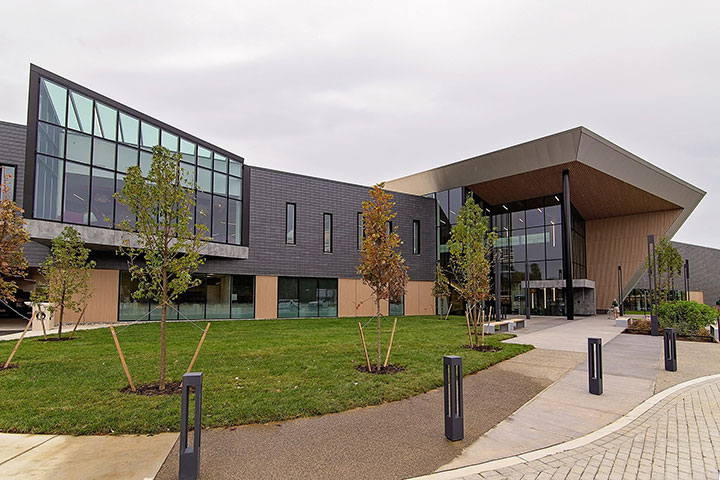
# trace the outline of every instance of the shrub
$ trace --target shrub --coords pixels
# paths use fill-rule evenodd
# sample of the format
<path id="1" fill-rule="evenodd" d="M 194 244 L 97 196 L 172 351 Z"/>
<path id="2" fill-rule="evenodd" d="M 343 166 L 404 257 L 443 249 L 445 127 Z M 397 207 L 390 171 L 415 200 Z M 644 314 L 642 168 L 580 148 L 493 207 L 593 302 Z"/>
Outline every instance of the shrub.
<path id="1" fill-rule="evenodd" d="M 693 301 L 676 301 L 662 303 L 658 308 L 658 316 L 660 324 L 665 328 L 674 328 L 681 335 L 697 335 L 701 329 L 715 322 L 716 316 L 715 310 L 705 304 L 701 304 Z"/>

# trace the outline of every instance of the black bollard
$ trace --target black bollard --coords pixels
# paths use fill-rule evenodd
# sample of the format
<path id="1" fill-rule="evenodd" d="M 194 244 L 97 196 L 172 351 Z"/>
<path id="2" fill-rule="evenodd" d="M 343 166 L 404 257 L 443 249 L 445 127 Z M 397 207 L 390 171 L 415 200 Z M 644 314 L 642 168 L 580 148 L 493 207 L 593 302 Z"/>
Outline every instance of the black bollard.
<path id="1" fill-rule="evenodd" d="M 445 429 L 445 435 L 449 440 L 454 441 L 462 440 L 464 436 L 463 425 L 463 403 L 462 380 L 462 358 L 459 356 L 444 356 L 444 407 Z"/>
<path id="2" fill-rule="evenodd" d="M 182 388 L 181 411 L 181 418 L 179 470 L 179 480 L 197 480 L 199 473 L 200 456 L 202 391 L 203 376 L 202 372 L 191 372 L 183 375 Z M 195 394 L 193 444 L 188 447 L 188 421 L 189 391 L 190 387 L 194 387 Z"/>
<path id="3" fill-rule="evenodd" d="M 669 328 L 664 329 L 664 346 L 665 370 L 670 371 L 677 371 L 677 362 L 676 339 L 676 330 Z"/>
<path id="4" fill-rule="evenodd" d="M 600 395 L 603 393 L 602 366 L 602 338 L 588 338 L 588 363 L 589 385 L 589 391 L 591 394 Z"/>

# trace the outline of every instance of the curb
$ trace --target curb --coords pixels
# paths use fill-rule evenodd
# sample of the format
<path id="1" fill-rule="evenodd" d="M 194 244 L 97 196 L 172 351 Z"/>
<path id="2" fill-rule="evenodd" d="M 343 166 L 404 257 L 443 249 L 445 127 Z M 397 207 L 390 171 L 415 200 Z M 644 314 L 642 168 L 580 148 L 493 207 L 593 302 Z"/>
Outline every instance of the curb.
<path id="1" fill-rule="evenodd" d="M 668 388 L 648 398 L 619 419 L 593 432 L 572 440 L 540 449 L 464 467 L 434 473 L 414 478 L 416 479 L 445 480 L 457 479 L 465 476 L 516 465 L 584 446 L 623 428 L 638 418 L 667 397 L 683 389 L 712 380 L 720 380 L 720 373 L 690 380 Z"/>

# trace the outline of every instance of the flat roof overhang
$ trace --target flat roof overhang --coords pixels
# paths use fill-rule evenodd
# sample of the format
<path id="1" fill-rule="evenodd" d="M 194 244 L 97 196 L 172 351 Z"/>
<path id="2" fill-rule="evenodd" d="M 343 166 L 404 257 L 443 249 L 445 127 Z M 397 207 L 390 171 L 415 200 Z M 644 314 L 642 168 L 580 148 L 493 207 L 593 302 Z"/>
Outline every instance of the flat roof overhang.
<path id="1" fill-rule="evenodd" d="M 679 210 L 679 215 L 665 234 L 672 237 L 705 195 L 704 191 L 649 163 L 583 127 L 573 129 L 479 156 L 386 182 L 388 190 L 421 195 L 463 186 L 469 187 L 491 205 L 500 205 L 560 193 L 562 189 L 562 170 L 570 169 L 570 186 L 572 202 L 584 218 L 588 220 L 670 210 Z"/>

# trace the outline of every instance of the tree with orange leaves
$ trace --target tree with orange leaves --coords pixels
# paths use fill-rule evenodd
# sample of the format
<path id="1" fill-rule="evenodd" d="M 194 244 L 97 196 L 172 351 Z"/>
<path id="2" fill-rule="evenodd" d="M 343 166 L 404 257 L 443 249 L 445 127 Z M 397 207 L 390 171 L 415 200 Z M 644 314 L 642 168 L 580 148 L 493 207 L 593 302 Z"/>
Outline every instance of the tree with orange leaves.
<path id="1" fill-rule="evenodd" d="M 370 191 L 371 200 L 363 202 L 362 206 L 363 210 L 362 214 L 364 233 L 362 244 L 360 263 L 356 270 L 362 277 L 363 282 L 370 287 L 375 301 L 377 322 L 377 372 L 381 369 L 381 323 L 382 315 L 380 309 L 380 300 L 394 301 L 403 297 L 408 280 L 408 269 L 402 256 L 398 249 L 402 242 L 395 229 L 389 229 L 388 224 L 397 215 L 391 211 L 394 204 L 392 194 L 383 190 L 384 182 L 374 186 Z"/>
<path id="2" fill-rule="evenodd" d="M 0 300 L 6 302 L 15 300 L 15 293 L 17 289 L 17 285 L 14 279 L 25 277 L 28 263 L 24 256 L 24 244 L 30 241 L 29 233 L 25 229 L 25 223 L 23 219 L 23 209 L 17 206 L 12 198 L 10 183 L 12 177 L 8 176 L 2 183 L 0 199 Z"/>

